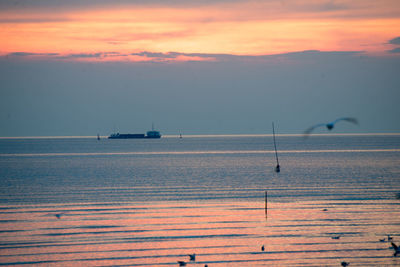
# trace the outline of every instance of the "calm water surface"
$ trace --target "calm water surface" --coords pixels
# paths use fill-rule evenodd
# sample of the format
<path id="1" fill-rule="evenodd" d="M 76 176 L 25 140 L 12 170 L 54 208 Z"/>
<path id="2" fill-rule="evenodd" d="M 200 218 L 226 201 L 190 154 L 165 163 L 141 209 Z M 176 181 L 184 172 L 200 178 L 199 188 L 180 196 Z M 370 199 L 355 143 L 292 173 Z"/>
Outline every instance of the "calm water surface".
<path id="1" fill-rule="evenodd" d="M 178 266 L 178 261 L 188 262 L 188 266 L 324 266 L 339 266 L 342 261 L 350 262 L 352 266 L 400 266 L 400 257 L 394 257 L 387 235 L 400 245 L 400 201 L 396 196 L 400 191 L 400 135 L 335 135 L 313 136 L 305 140 L 300 136 L 282 136 L 277 136 L 281 174 L 274 173 L 275 160 L 271 136 L 203 136 L 178 138 L 168 137 L 157 140 L 116 140 L 85 138 L 0 139 L 0 265 L 89 266 Z M 265 208 L 265 191 L 269 192 L 267 215 Z M 196 253 L 196 261 L 189 261 L 189 254 Z"/>

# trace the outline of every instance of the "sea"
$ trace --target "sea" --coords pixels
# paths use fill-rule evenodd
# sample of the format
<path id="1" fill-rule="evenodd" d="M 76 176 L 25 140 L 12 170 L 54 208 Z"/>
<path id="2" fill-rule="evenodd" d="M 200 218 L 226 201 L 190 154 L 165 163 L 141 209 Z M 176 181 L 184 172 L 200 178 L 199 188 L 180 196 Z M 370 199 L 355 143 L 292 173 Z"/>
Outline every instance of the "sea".
<path id="1" fill-rule="evenodd" d="M 203 135 L 164 136 L 160 139 L 138 139 L 112 140 L 105 137 L 58 137 L 0 138 L 0 265 L 9 266 L 285 266 L 343 266 L 348 263 L 352 266 L 400 266 L 400 255 L 395 256 L 391 242 L 400 246 L 400 134 L 316 134 L 305 138 L 301 135 L 281 135 L 276 136 L 277 152 L 281 172 L 274 171 L 277 162 L 272 135 Z"/>

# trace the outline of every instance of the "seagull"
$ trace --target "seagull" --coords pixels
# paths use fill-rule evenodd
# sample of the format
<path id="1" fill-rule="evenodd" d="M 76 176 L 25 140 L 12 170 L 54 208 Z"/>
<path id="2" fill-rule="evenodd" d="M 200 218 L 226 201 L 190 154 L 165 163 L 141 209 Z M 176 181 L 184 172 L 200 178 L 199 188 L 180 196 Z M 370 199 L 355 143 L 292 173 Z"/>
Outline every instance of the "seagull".
<path id="1" fill-rule="evenodd" d="M 344 261 L 340 263 L 342 264 L 341 265 L 344 267 L 348 266 L 349 265 L 351 264 L 349 263 Z"/>
<path id="2" fill-rule="evenodd" d="M 178 261 L 179 266 L 186 266 L 186 262 L 182 261 Z"/>
<path id="3" fill-rule="evenodd" d="M 190 261 L 195 261 L 196 259 L 196 254 L 189 254 L 188 256 L 190 257 Z"/>
<path id="4" fill-rule="evenodd" d="M 347 117 L 343 117 L 345 118 L 340 118 L 328 123 L 323 123 L 317 124 L 309 128 L 304 132 L 304 136 L 306 137 L 316 128 L 324 126 L 329 130 L 332 130 L 337 122 L 342 121 L 346 121 L 351 122 L 355 124 L 358 124 L 358 120 L 355 118 Z"/>
<path id="5" fill-rule="evenodd" d="M 396 255 L 400 253 L 400 249 L 397 245 L 392 242 L 391 243 L 391 244 L 393 248 L 395 251 L 394 255 L 392 256 L 398 256 Z"/>
<path id="6" fill-rule="evenodd" d="M 57 219 L 61 219 L 61 216 L 65 214 L 63 213 L 59 213 L 54 215 Z"/>

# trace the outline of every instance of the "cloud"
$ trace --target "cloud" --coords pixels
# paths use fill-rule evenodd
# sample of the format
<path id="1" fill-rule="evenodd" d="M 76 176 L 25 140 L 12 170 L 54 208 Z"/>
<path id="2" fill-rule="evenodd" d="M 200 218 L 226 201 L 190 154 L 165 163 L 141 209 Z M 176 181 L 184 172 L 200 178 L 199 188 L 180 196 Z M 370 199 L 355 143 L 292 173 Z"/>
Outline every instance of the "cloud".
<path id="1" fill-rule="evenodd" d="M 64 55 L 61 57 L 59 57 L 60 59 L 84 61 L 125 61 L 123 59 L 129 56 L 129 55 L 118 52 L 98 52 L 96 53 L 84 53 L 68 54 Z"/>
<path id="2" fill-rule="evenodd" d="M 395 45 L 399 46 L 400 44 L 400 37 L 395 37 L 397 38 L 394 38 L 388 41 L 388 44 Z M 400 47 L 396 47 L 396 48 L 389 50 L 387 52 L 395 54 L 400 53 Z"/>
<path id="3" fill-rule="evenodd" d="M 334 0 L 317 1 L 313 0 L 271 0 L 267 1 L 257 0 L 198 0 L 194 1 L 180 0 L 172 0 L 168 1 L 160 0 L 94 0 L 70 0 L 66 1 L 44 0 L 0 0 L 0 12 L 15 11 L 25 13 L 33 10 L 53 14 L 100 9 L 109 10 L 123 8 L 166 8 L 185 9 L 211 7 L 217 8 L 219 14 L 225 14 L 233 11 L 233 16 L 240 21 L 244 16 L 248 20 L 269 17 L 277 18 L 288 17 L 320 16 L 345 17 L 397 17 L 400 7 L 397 3 L 397 0 L 383 0 L 379 1 L 373 0 L 340 1 Z M 59 16 L 54 16 L 53 20 L 59 18 Z M 44 16 L 35 18 L 39 19 Z"/>
<path id="4" fill-rule="evenodd" d="M 32 0 L 12 1 L 0 0 L 0 22 L 4 28 L 0 34 L 0 39 L 7 40 L 2 47 L 3 54 L 13 52 L 16 46 L 20 51 L 74 53 L 81 58 L 101 58 L 100 54 L 95 55 L 86 53 L 100 53 L 104 51 L 116 50 L 122 53 L 142 51 L 160 52 L 176 51 L 188 53 L 222 53 L 242 55 L 274 54 L 284 52 L 311 49 L 344 51 L 366 49 L 371 51 L 386 50 L 387 40 L 396 35 L 396 27 L 400 20 L 400 16 L 393 20 L 379 19 L 386 16 L 386 12 L 400 11 L 400 6 L 396 7 L 387 0 L 386 9 L 381 8 L 377 11 L 378 5 L 370 0 L 357 1 L 273 0 L 269 1 L 253 0 L 217 0 L 211 4 L 209 0 L 192 1 L 174 0 L 171 5 L 159 0 L 137 1 L 118 0 L 114 1 L 105 0 L 67 1 Z M 130 55 L 156 59 L 157 55 Z M 158 58 L 173 58 L 173 56 L 164 54 Z M 200 7 L 194 7 L 193 1 Z M 370 21 L 371 17 L 378 18 Z"/>
<path id="5" fill-rule="evenodd" d="M 73 58 L 98 58 L 102 56 L 104 54 L 102 53 L 81 53 L 77 54 L 71 54 L 66 57 Z"/>
<path id="6" fill-rule="evenodd" d="M 92 59 L 97 60 L 107 59 L 111 58 L 129 56 L 118 52 L 108 52 L 86 53 L 73 53 L 69 54 L 53 53 L 44 53 L 22 52 L 11 52 L 3 56 L 8 57 L 14 57 L 32 59 L 37 59 L 60 60 L 88 60 Z"/>
<path id="7" fill-rule="evenodd" d="M 291 8 L 299 11 L 306 12 L 328 12 L 346 10 L 351 9 L 351 5 L 342 3 L 337 3 L 337 1 L 329 0 L 327 1 L 295 1 L 290 4 L 292 4 Z"/>
<path id="8" fill-rule="evenodd" d="M 72 61 L 89 61 L 102 62 L 113 61 L 134 62 L 138 63 L 143 62 L 151 62 L 155 63 L 170 62 L 228 62 L 235 63 L 246 62 L 259 63 L 264 62 L 301 61 L 307 59 L 319 58 L 324 57 L 328 58 L 359 55 L 363 53 L 362 51 L 338 51 L 324 52 L 316 50 L 305 50 L 307 51 L 302 51 L 269 55 L 244 55 L 222 54 L 196 53 L 166 52 L 168 53 L 146 51 L 130 53 L 110 52 L 84 53 L 58 54 L 60 53 L 41 53 L 19 52 L 15 52 L 4 55 L 10 57 L 15 57 L 31 59 L 63 60 Z M 395 49 L 390 52 L 392 53 L 397 53 L 399 52 Z"/>
<path id="9" fill-rule="evenodd" d="M 162 53 L 158 52 L 159 53 L 144 51 L 143 51 L 139 53 L 131 53 L 132 56 L 137 56 L 141 57 L 144 61 L 161 62 L 170 62 L 175 61 L 179 62 L 184 61 L 214 61 L 216 60 L 218 55 L 208 54 L 188 53 L 170 52 L 166 53 Z"/>
<path id="10" fill-rule="evenodd" d="M 7 56 L 24 57 L 55 57 L 61 55 L 57 53 L 40 53 L 22 52 L 14 52 L 12 53 L 7 54 Z"/>
<path id="11" fill-rule="evenodd" d="M 165 58 L 169 59 L 172 58 L 176 58 L 176 53 L 158 53 L 150 52 L 142 51 L 144 52 L 137 53 L 133 53 L 130 55 L 145 56 L 143 57 L 154 58 Z"/>
<path id="12" fill-rule="evenodd" d="M 25 23 L 38 23 L 57 22 L 63 22 L 68 21 L 71 19 L 58 17 L 58 18 L 46 16 L 47 17 L 24 17 L 4 18 L 0 18 L 0 23 L 6 24 Z"/>
<path id="13" fill-rule="evenodd" d="M 387 51 L 390 53 L 400 53 L 400 47 L 390 50 Z"/>
<path id="14" fill-rule="evenodd" d="M 399 37 L 389 40 L 389 44 L 391 44 L 400 45 L 400 37 Z"/>
<path id="15" fill-rule="evenodd" d="M 0 0 L 0 9 L 19 10 L 23 9 L 68 10 L 77 10 L 98 8 L 107 7 L 130 6 L 159 6 L 188 7 L 188 6 L 192 7 L 224 3 L 247 2 L 247 0 L 198 0 L 194 1 L 180 0 L 171 0 L 167 2 L 163 0 L 148 0 L 144 1 L 140 0 L 87 0 L 84 1 L 80 0 L 72 0 L 64 1 L 46 0 Z"/>

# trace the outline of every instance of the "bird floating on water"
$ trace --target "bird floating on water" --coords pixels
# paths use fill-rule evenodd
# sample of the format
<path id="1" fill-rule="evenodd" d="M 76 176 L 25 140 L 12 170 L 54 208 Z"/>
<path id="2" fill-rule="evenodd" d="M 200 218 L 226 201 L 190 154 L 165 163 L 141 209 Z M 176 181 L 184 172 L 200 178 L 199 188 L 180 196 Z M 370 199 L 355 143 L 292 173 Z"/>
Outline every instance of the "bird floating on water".
<path id="1" fill-rule="evenodd" d="M 328 130 L 332 130 L 337 122 L 342 121 L 347 121 L 356 124 L 358 124 L 358 120 L 355 118 L 347 117 L 343 117 L 345 118 L 339 118 L 331 122 L 327 123 L 322 123 L 314 125 L 309 128 L 304 132 L 304 136 L 306 137 L 311 134 L 311 132 L 315 129 L 319 127 L 321 127 L 325 126 Z"/>
<path id="2" fill-rule="evenodd" d="M 65 214 L 63 213 L 58 213 L 54 215 L 57 219 L 61 219 L 61 217 Z"/>
<path id="3" fill-rule="evenodd" d="M 391 244 L 395 252 L 393 256 L 397 256 L 397 254 L 400 254 L 400 249 L 395 243 L 391 242 Z"/>
<path id="4" fill-rule="evenodd" d="M 196 259 L 196 254 L 190 254 L 188 255 L 190 259 L 190 261 L 195 261 Z"/>
<path id="5" fill-rule="evenodd" d="M 349 265 L 351 264 L 349 263 L 344 261 L 340 263 L 342 264 L 341 265 L 344 267 L 348 266 Z"/>
<path id="6" fill-rule="evenodd" d="M 261 248 L 261 251 L 265 251 L 265 247 L 264 244 Z"/>
<path id="7" fill-rule="evenodd" d="M 186 266 L 186 262 L 182 261 L 178 261 L 179 266 Z"/>

